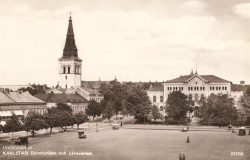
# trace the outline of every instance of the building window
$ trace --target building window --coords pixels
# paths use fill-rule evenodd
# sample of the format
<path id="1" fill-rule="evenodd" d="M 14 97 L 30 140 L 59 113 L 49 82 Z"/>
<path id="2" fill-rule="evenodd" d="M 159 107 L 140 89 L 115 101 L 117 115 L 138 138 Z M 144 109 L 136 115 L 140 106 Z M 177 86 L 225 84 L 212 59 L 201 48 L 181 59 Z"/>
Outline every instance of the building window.
<path id="1" fill-rule="evenodd" d="M 163 102 L 163 96 L 160 96 L 160 102 Z"/>
<path id="2" fill-rule="evenodd" d="M 216 87 L 216 90 L 218 90 L 218 87 Z"/>
<path id="3" fill-rule="evenodd" d="M 198 94 L 195 94 L 195 101 L 198 101 Z"/>
<path id="4" fill-rule="evenodd" d="M 160 106 L 160 111 L 163 111 L 163 106 Z"/>
<path id="5" fill-rule="evenodd" d="M 196 91 L 196 87 L 194 87 L 194 91 Z"/>
<path id="6" fill-rule="evenodd" d="M 153 102 L 156 102 L 156 96 L 153 96 Z"/>
<path id="7" fill-rule="evenodd" d="M 66 81 L 67 80 L 67 76 L 65 76 Z"/>
<path id="8" fill-rule="evenodd" d="M 70 67 L 68 67 L 68 73 L 70 73 Z"/>
<path id="9" fill-rule="evenodd" d="M 67 89 L 67 84 L 66 87 Z"/>
<path id="10" fill-rule="evenodd" d="M 219 91 L 221 89 L 219 86 Z"/>
<path id="11" fill-rule="evenodd" d="M 203 87 L 204 92 L 205 91 L 205 87 Z"/>
<path id="12" fill-rule="evenodd" d="M 204 99 L 204 94 L 201 94 L 201 98 L 199 99 Z"/>
<path id="13" fill-rule="evenodd" d="M 225 87 L 225 90 L 227 90 L 227 87 Z"/>
<path id="14" fill-rule="evenodd" d="M 66 73 L 66 67 L 63 67 L 63 73 Z"/>
<path id="15" fill-rule="evenodd" d="M 189 94 L 189 99 L 191 102 L 192 98 L 192 94 Z"/>

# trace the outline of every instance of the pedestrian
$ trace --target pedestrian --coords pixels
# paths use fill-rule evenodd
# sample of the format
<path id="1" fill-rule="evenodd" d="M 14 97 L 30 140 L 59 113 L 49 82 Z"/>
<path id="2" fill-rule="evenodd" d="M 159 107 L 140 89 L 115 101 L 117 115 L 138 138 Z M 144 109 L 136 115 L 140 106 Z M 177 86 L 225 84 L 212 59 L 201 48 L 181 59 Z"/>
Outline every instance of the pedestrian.
<path id="1" fill-rule="evenodd" d="M 183 154 L 182 160 L 185 160 L 185 155 Z"/>
<path id="2" fill-rule="evenodd" d="M 189 136 L 187 138 L 187 143 L 190 143 Z"/>
<path id="3" fill-rule="evenodd" d="M 187 132 L 189 129 L 189 127 L 187 127 Z"/>
<path id="4" fill-rule="evenodd" d="M 122 120 L 120 126 L 122 127 Z"/>
<path id="5" fill-rule="evenodd" d="M 179 156 L 179 160 L 183 160 L 183 158 L 180 152 Z"/>

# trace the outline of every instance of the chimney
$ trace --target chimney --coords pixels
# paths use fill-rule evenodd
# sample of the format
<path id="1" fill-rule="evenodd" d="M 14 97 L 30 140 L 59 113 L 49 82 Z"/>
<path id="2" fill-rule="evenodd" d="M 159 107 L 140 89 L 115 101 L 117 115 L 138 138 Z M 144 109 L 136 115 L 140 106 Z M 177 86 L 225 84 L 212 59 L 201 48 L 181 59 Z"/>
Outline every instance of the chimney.
<path id="1" fill-rule="evenodd" d="M 240 81 L 240 85 L 244 86 L 245 85 L 245 81 Z"/>
<path id="2" fill-rule="evenodd" d="M 5 88 L 5 92 L 9 94 L 9 88 Z"/>
<path id="3" fill-rule="evenodd" d="M 24 92 L 20 89 L 18 89 L 18 93 L 21 94 Z"/>

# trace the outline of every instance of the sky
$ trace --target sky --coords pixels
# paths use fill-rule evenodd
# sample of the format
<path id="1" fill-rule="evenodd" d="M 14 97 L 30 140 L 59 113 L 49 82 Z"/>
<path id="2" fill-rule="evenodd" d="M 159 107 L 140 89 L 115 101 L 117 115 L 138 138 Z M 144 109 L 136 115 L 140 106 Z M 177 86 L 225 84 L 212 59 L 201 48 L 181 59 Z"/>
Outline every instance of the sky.
<path id="1" fill-rule="evenodd" d="M 50 86 L 56 86 L 59 80 L 58 69 L 58 59 L 62 57 L 66 36 L 70 11 L 72 18 L 76 44 L 78 49 L 78 55 L 82 60 L 82 80 L 112 80 L 116 77 L 120 81 L 160 82 L 176 78 L 182 75 L 190 74 L 192 69 L 200 75 L 214 75 L 239 85 L 241 80 L 250 85 L 250 0 L 244 0 L 128 0 L 22 0 L 0 0 L 0 7 L 0 78 L 0 85 L 39 84 L 46 84 Z"/>

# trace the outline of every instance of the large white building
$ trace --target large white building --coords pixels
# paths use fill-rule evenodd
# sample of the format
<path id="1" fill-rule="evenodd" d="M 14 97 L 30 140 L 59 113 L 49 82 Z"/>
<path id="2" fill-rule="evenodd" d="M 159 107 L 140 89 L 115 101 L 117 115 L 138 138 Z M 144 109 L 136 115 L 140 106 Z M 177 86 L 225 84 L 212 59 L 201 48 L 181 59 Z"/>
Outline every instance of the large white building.
<path id="1" fill-rule="evenodd" d="M 195 117 L 199 110 L 199 106 L 198 102 L 202 96 L 207 97 L 212 94 L 216 94 L 220 93 L 227 94 L 233 98 L 234 98 L 236 102 L 238 99 L 243 93 L 250 85 L 245 85 L 243 81 L 239 85 L 233 84 L 229 81 L 213 75 L 200 75 L 196 72 L 195 74 L 193 71 L 188 75 L 184 75 L 177 78 L 160 83 L 156 83 L 151 85 L 150 89 L 147 90 L 148 95 L 153 105 L 157 105 L 159 109 L 162 114 L 165 115 L 166 110 L 166 102 L 169 94 L 174 91 L 180 91 L 185 94 L 191 99 L 194 100 L 195 104 L 194 107 L 194 111 L 191 115 Z"/>

